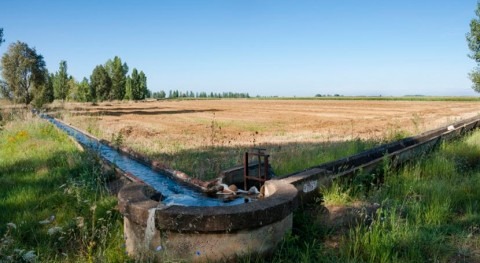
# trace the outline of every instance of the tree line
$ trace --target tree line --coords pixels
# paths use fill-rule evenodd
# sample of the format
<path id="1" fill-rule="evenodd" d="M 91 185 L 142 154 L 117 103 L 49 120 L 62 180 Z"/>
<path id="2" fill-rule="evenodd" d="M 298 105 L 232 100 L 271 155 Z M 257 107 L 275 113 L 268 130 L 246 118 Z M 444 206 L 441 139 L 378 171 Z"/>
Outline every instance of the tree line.
<path id="1" fill-rule="evenodd" d="M 86 102 L 95 102 L 117 100 L 141 100 L 152 97 L 158 99 L 167 98 L 167 94 L 163 90 L 151 93 L 147 86 L 147 78 L 144 72 L 133 68 L 130 75 L 128 65 L 117 56 L 94 68 L 89 79 L 85 77 L 80 81 L 68 74 L 68 66 L 65 60 L 60 61 L 58 70 L 52 73 L 48 72 L 43 56 L 37 53 L 36 49 L 29 47 L 26 43 L 18 41 L 9 45 L 7 52 L 2 56 L 1 63 L 3 80 L 0 80 L 0 95 L 16 103 L 33 104 L 38 107 L 56 100 Z M 232 92 L 214 93 L 186 91 L 170 90 L 168 94 L 168 98 L 250 98 L 249 93 L 236 93 Z M 3 29 L 0 28 L 0 45 L 4 42 L 3 35 Z"/>
<path id="2" fill-rule="evenodd" d="M 203 92 L 198 92 L 194 93 L 193 91 L 188 91 L 184 92 L 177 90 L 170 90 L 168 94 L 168 98 L 250 98 L 250 95 L 247 93 L 243 93 L 225 92 L 219 93 L 209 92 L 211 93 Z M 167 94 L 162 90 L 161 91 L 152 93 L 152 98 L 160 99 L 167 98 Z"/>
<path id="3" fill-rule="evenodd" d="M 105 64 L 97 65 L 93 70 L 89 79 L 84 77 L 82 81 L 78 81 L 68 74 L 67 61 L 60 61 L 58 71 L 49 73 L 42 55 L 38 54 L 36 50 L 25 43 L 18 41 L 9 45 L 7 52 L 3 55 L 1 60 L 2 76 L 3 80 L 0 80 L 0 95 L 16 103 L 33 104 L 38 106 L 58 100 L 66 101 L 95 102 L 109 100 L 141 100 L 152 96 L 147 86 L 147 77 L 143 71 L 139 71 L 134 67 L 129 75 L 129 67 L 117 56 L 108 60 Z M 4 42 L 3 29 L 0 29 L 0 45 Z"/>

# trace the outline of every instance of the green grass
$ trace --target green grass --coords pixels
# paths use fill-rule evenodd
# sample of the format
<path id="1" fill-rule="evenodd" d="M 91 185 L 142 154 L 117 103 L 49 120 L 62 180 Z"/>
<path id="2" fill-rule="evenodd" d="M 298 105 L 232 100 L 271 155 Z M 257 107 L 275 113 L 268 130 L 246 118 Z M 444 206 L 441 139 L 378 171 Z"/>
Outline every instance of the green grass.
<path id="1" fill-rule="evenodd" d="M 276 175 L 282 176 L 303 170 L 307 168 L 354 154 L 373 147 L 381 143 L 380 141 L 366 140 L 358 140 L 339 142 L 305 143 L 261 144 L 271 156 L 270 162 Z M 169 164 L 169 166 L 182 171 L 194 177 L 206 180 L 218 177 L 221 171 L 237 166 L 243 165 L 243 154 L 251 149 L 251 147 L 239 146 L 217 146 L 211 147 L 207 146 L 199 149 L 179 149 L 170 153 L 162 153 L 146 152 L 148 156 L 152 158 Z M 147 149 L 134 147 L 135 150 L 145 152 Z"/>
<path id="2" fill-rule="evenodd" d="M 373 174 L 361 174 L 349 183 L 337 181 L 330 187 L 322 190 L 325 203 L 306 204 L 294 213 L 294 226 L 272 255 L 265 259 L 254 255 L 238 260 L 246 262 L 480 262 L 480 132 L 476 132 L 460 140 L 442 145 L 438 151 L 411 162 L 397 170 L 389 170 L 388 162 L 375 173 L 384 172 L 385 178 L 382 185 L 371 185 Z M 105 191 L 105 180 L 95 159 L 77 149 L 67 136 L 46 123 L 28 118 L 22 121 L 8 121 L 0 132 L 0 222 L 0 261 L 22 262 L 34 254 L 38 262 L 121 262 L 128 261 L 123 248 L 122 221 L 121 215 L 115 210 L 116 200 Z M 275 159 L 277 173 L 286 174 L 328 161 L 347 156 L 371 147 L 380 142 L 354 141 L 338 143 L 271 145 L 270 152 L 274 157 L 283 156 L 287 159 Z M 348 206 L 358 202 L 370 204 L 376 203 L 381 206 L 374 215 L 348 227 L 337 228 L 325 223 L 325 206 Z M 241 148 L 224 147 L 221 151 L 196 151 L 197 159 L 225 159 L 234 164 L 239 160 L 228 159 L 232 151 L 242 152 Z M 174 157 L 180 161 L 183 156 L 178 154 Z M 186 151 L 187 156 L 195 153 Z"/>
<path id="3" fill-rule="evenodd" d="M 98 162 L 88 154 L 80 151 L 64 133 L 60 132 L 47 122 L 26 117 L 26 119 L 7 122 L 0 133 L 0 238 L 0 262 L 11 262 L 33 261 L 40 262 L 123 262 L 127 259 L 122 245 L 123 241 L 122 225 L 123 221 L 120 214 L 114 209 L 117 202 L 115 197 L 108 194 L 105 187 L 106 177 L 101 174 Z"/>
<path id="4" fill-rule="evenodd" d="M 476 132 L 460 140 L 442 145 L 438 151 L 408 164 L 396 171 L 389 170 L 387 166 L 383 167 L 386 175 L 384 183 L 369 189 L 356 185 L 363 180 L 355 180 L 350 184 L 338 181 L 331 187 L 323 190 L 325 205 L 347 205 L 353 202 L 378 203 L 380 207 L 370 220 L 364 220 L 345 229 L 335 229 L 327 224 L 322 219 L 323 204 L 309 204 L 294 213 L 294 227 L 292 233 L 288 235 L 270 259 L 254 258 L 258 262 L 270 261 L 275 262 L 480 262 L 480 190 L 480 132 Z M 334 247 L 328 245 L 330 240 L 338 240 L 338 246 Z"/>

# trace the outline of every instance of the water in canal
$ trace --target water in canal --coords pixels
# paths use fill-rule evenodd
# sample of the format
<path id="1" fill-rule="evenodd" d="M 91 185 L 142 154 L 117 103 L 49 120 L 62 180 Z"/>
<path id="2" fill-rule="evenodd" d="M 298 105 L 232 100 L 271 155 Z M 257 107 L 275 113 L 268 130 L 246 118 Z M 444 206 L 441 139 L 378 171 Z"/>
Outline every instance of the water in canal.
<path id="1" fill-rule="evenodd" d="M 164 199 L 162 202 L 167 205 L 196 206 L 230 206 L 244 203 L 244 198 L 238 198 L 230 202 L 226 202 L 221 199 L 209 197 L 200 192 L 179 183 L 168 176 L 159 172 L 153 170 L 149 167 L 120 153 L 114 149 L 94 139 L 71 127 L 66 125 L 47 115 L 41 114 L 40 116 L 58 127 L 69 135 L 77 140 L 80 144 L 93 150 L 99 154 L 103 158 L 116 165 L 119 169 L 132 174 L 151 186 L 163 195 Z"/>

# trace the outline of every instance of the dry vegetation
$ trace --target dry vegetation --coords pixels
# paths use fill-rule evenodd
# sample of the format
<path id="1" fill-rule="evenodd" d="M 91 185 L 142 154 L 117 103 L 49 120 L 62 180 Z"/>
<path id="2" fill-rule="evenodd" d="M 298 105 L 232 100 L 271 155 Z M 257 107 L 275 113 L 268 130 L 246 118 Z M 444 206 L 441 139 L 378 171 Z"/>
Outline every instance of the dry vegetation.
<path id="1" fill-rule="evenodd" d="M 386 101 L 270 100 L 185 100 L 181 101 L 168 101 L 129 103 L 106 103 L 95 106 L 84 104 L 68 104 L 67 108 L 71 114 L 66 119 L 76 125 L 86 129 L 92 121 L 96 121 L 106 139 L 112 134 L 122 133 L 127 141 L 134 143 L 143 139 L 163 142 L 165 151 L 169 146 L 181 143 L 186 148 L 196 148 L 210 143 L 212 138 L 212 122 L 215 122 L 217 131 L 216 143 L 252 144 L 252 134 L 259 132 L 255 137 L 257 143 L 286 142 L 306 142 L 330 140 L 345 140 L 354 137 L 365 139 L 384 137 L 391 130 L 403 130 L 414 133 L 437 127 L 459 119 L 475 116 L 480 110 L 478 102 L 412 101 Z"/>
<path id="2" fill-rule="evenodd" d="M 176 159 L 186 159 L 181 165 L 199 168 L 194 163 L 196 158 L 208 166 L 216 163 L 209 154 L 225 154 L 226 160 L 252 144 L 268 145 L 276 163 L 300 164 L 293 169 L 309 166 L 308 161 L 320 161 L 310 156 L 316 154 L 328 159 L 343 157 L 372 145 L 369 139 L 375 136 L 393 137 L 426 130 L 477 114 L 477 102 L 333 101 L 293 101 L 219 100 L 215 101 L 172 101 L 91 106 L 78 104 L 69 104 L 63 117 L 75 125 L 108 139 L 113 139 L 155 156 L 169 159 L 173 165 Z M 387 163 L 382 168 L 386 181 L 374 188 L 366 188 L 363 178 L 373 178 L 368 174 L 361 174 L 351 182 L 335 181 L 331 187 L 322 190 L 324 203 L 308 204 L 295 212 L 293 230 L 284 239 L 270 258 L 245 257 L 241 262 L 480 262 L 480 227 L 479 205 L 480 168 L 478 161 L 480 154 L 480 134 L 476 132 L 455 142 L 441 145 L 437 152 L 408 164 L 398 170 L 390 170 Z M 5 181 L 2 191 L 5 211 L 0 229 L 0 260 L 20 261 L 35 260 L 57 262 L 91 262 L 95 261 L 128 262 L 123 250 L 121 230 L 122 218 L 113 208 L 117 200 L 98 190 L 103 187 L 94 179 L 99 177 L 95 167 L 83 153 L 76 151 L 66 136 L 45 123 L 35 121 L 14 107 L 1 107 L 5 124 L 0 133 L 0 181 Z M 147 148 L 160 141 L 164 148 Z M 231 136 L 234 141 L 230 143 L 223 141 L 225 136 Z M 204 123 L 192 124 L 202 118 Z M 31 191 L 44 191 L 40 195 Z"/>
<path id="3" fill-rule="evenodd" d="M 277 163 L 279 154 L 291 153 L 291 148 L 303 148 L 318 143 L 330 143 L 355 139 L 368 140 L 386 140 L 421 132 L 458 120 L 474 116 L 479 113 L 478 102 L 454 101 L 386 101 L 364 100 L 231 100 L 188 100 L 112 103 L 104 103 L 94 106 L 87 104 L 67 104 L 60 108 L 67 109 L 62 116 L 68 122 L 99 137 L 127 145 L 152 157 L 163 161 L 178 169 L 183 169 L 195 176 L 201 177 L 209 167 L 214 167 L 214 173 L 225 166 L 241 162 L 241 152 L 246 148 L 254 146 L 264 146 L 277 155 Z M 293 172 L 292 169 L 307 168 L 303 167 L 280 169 L 282 173 Z M 197 154 L 206 151 L 212 153 L 206 156 Z M 193 160 L 188 156 L 196 153 L 197 160 Z M 181 162 L 182 158 L 189 162 Z"/>

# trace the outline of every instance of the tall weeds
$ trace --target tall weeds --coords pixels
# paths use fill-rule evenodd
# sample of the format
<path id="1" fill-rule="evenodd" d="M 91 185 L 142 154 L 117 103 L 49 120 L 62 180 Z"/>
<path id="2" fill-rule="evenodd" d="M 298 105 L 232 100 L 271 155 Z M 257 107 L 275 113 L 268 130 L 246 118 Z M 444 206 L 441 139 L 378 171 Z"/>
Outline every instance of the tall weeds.
<path id="1" fill-rule="evenodd" d="M 391 166 L 387 163 L 375 172 L 384 174 L 383 184 L 368 189 L 358 186 L 364 184 L 364 180 L 352 180 L 348 183 L 336 180 L 331 187 L 322 189 L 324 203 L 310 204 L 295 212 L 293 231 L 284 238 L 271 258 L 249 257 L 243 262 L 468 262 L 480 262 L 480 190 L 480 167 L 477 162 L 480 158 L 480 132 L 476 132 L 457 141 L 442 145 L 438 151 L 411 162 L 396 170 L 391 170 Z M 329 222 L 325 207 L 350 207 L 353 203 L 378 204 L 379 208 L 369 218 L 363 217 L 348 226 L 339 227 Z M 340 213 L 335 220 L 343 220 Z"/>
<path id="2" fill-rule="evenodd" d="M 120 213 L 115 209 L 116 198 L 108 194 L 105 185 L 108 175 L 102 174 L 98 161 L 90 154 L 80 151 L 64 133 L 60 132 L 51 125 L 43 121 L 28 116 L 9 120 L 0 134 L 0 211 L 0 236 L 4 236 L 0 242 L 0 262 L 122 262 L 127 260 L 123 247 L 122 220 Z"/>

